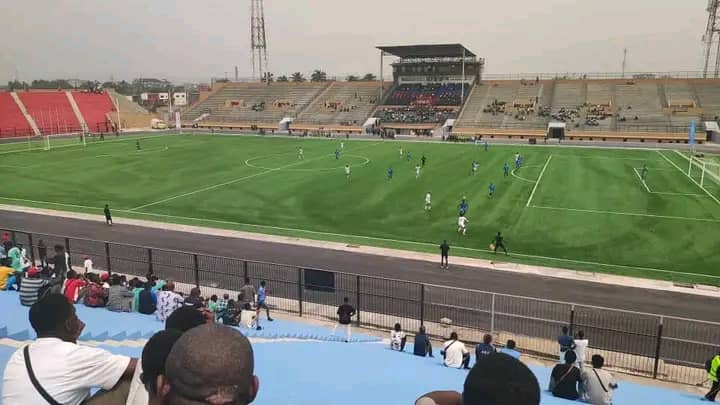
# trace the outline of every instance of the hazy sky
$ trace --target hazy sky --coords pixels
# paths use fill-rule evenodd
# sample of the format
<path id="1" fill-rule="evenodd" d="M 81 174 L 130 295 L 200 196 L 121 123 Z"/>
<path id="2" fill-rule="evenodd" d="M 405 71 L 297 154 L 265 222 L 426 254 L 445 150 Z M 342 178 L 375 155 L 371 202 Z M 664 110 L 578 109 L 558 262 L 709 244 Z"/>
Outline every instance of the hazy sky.
<path id="1" fill-rule="evenodd" d="M 504 1 L 469 0 L 264 0 L 271 72 L 277 75 L 320 68 L 333 75 L 379 71 L 379 54 L 375 45 L 459 42 L 486 59 L 486 73 L 609 71 L 620 71 L 623 48 L 628 47 L 628 71 L 699 70 L 702 60 L 701 36 L 706 23 L 705 0 L 526 0 Z M 177 81 L 208 81 L 210 76 L 233 75 L 233 66 L 238 65 L 242 76 L 251 76 L 249 0 L 0 0 L 0 84 L 18 75 L 22 81 L 40 78 L 127 79 L 138 77 L 163 77 Z"/>

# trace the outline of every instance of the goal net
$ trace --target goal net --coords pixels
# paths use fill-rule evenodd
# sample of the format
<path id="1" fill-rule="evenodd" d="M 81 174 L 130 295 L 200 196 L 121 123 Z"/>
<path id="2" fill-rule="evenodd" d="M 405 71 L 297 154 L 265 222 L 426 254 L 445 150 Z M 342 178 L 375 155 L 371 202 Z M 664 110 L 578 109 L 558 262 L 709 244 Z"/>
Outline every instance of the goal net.
<path id="1" fill-rule="evenodd" d="M 716 198 L 720 199 L 720 160 L 716 159 L 715 156 L 696 155 L 690 154 L 688 158 L 688 168 L 687 175 L 697 183 L 704 190 Z"/>

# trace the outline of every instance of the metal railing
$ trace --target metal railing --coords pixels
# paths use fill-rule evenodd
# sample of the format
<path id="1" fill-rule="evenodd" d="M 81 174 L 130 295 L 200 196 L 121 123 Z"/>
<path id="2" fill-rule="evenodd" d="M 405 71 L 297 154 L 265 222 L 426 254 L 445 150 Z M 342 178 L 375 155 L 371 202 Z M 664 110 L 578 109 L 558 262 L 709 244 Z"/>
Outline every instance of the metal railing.
<path id="1" fill-rule="evenodd" d="M 689 384 L 705 381 L 704 361 L 715 354 L 720 337 L 720 323 L 710 322 L 614 309 L 383 278 L 319 269 L 101 241 L 13 230 L 8 230 L 12 241 L 27 248 L 32 261 L 38 257 L 37 245 L 41 239 L 50 253 L 55 245 L 62 245 L 70 255 L 72 265 L 81 267 L 84 255 L 90 257 L 98 269 L 140 277 L 152 273 L 161 278 L 174 280 L 184 291 L 193 286 L 202 287 L 205 293 L 238 292 L 247 277 L 256 285 L 262 279 L 268 283 L 269 301 L 276 309 L 301 316 L 335 320 L 336 308 L 346 296 L 357 309 L 357 325 L 388 330 L 398 321 L 408 330 L 415 330 L 423 324 L 431 335 L 447 338 L 450 327 L 458 332 L 465 342 L 479 342 L 486 333 L 494 335 L 496 340 L 515 339 L 522 351 L 549 358 L 557 358 L 559 349 L 556 340 L 560 327 L 567 325 L 573 331 L 583 330 L 590 341 L 587 358 L 596 353 L 603 354 L 608 367 L 631 374 Z"/>
<path id="2" fill-rule="evenodd" d="M 656 79 L 667 78 L 690 79 L 697 79 L 704 78 L 703 71 L 673 71 L 669 72 L 625 72 L 624 74 L 621 72 L 569 72 L 519 73 L 483 74 L 482 80 L 526 80 L 530 81 L 538 79 L 541 80 L 574 80 L 597 79 L 626 79 L 630 80 L 637 79 Z"/>

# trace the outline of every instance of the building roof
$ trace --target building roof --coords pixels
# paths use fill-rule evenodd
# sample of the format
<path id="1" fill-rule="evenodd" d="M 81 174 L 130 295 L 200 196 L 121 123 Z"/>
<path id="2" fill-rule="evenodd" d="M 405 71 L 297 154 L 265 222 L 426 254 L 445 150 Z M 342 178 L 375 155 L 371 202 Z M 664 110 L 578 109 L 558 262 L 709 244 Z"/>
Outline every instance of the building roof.
<path id="1" fill-rule="evenodd" d="M 391 46 L 379 46 L 376 48 L 392 55 L 402 58 L 421 58 L 444 57 L 461 57 L 464 49 L 466 57 L 475 57 L 475 54 L 460 44 L 432 44 L 428 45 Z"/>

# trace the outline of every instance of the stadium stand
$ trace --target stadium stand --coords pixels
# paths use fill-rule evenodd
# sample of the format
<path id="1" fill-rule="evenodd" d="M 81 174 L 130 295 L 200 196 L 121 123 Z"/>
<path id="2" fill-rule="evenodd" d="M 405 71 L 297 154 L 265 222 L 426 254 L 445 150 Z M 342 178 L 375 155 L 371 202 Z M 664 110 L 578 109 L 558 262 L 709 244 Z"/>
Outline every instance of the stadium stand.
<path id="1" fill-rule="evenodd" d="M 17 93 L 29 113 L 35 121 L 43 135 L 62 134 L 82 131 L 80 123 L 67 97 L 66 93 L 62 91 L 52 92 L 34 92 L 21 92 Z"/>
<path id="2" fill-rule="evenodd" d="M 705 119 L 717 121 L 720 116 L 720 87 L 717 80 L 693 80 L 690 87 L 691 91 L 695 94 L 699 105 L 702 109 Z"/>
<path id="3" fill-rule="evenodd" d="M 650 131 L 665 131 L 670 124 L 667 116 L 664 114 L 660 96 L 660 90 L 657 81 L 642 81 L 628 81 L 624 83 L 619 83 L 615 85 L 615 94 L 617 113 L 617 130 L 631 130 L 636 129 Z"/>
<path id="4" fill-rule="evenodd" d="M 329 124 L 337 124 L 357 126 L 362 125 L 376 107 L 379 90 L 379 82 L 332 82 L 297 118 L 296 123 Z"/>
<path id="5" fill-rule="evenodd" d="M 109 132 L 110 126 L 106 115 L 111 112 L 115 111 L 115 106 L 107 93 L 77 92 L 71 92 L 72 96 L 77 104 L 90 132 Z"/>
<path id="6" fill-rule="evenodd" d="M 0 138 L 32 135 L 32 129 L 30 125 L 23 114 L 12 96 L 10 92 L 0 92 Z"/>

